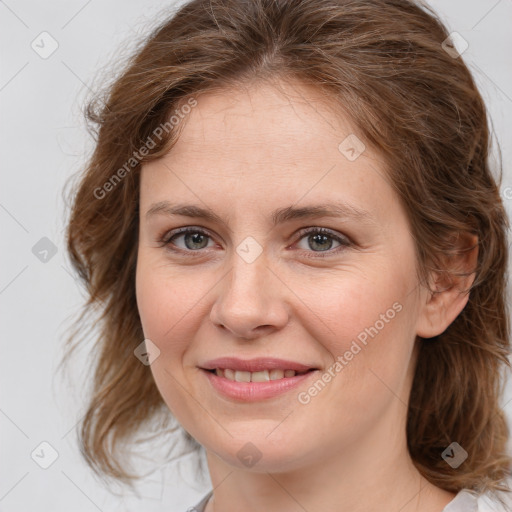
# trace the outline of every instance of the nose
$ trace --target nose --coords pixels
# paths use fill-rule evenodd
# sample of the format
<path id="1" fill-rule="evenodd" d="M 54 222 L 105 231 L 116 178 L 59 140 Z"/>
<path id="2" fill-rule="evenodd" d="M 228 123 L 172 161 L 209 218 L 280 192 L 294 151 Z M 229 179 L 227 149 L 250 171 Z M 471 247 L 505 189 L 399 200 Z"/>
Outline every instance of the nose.
<path id="1" fill-rule="evenodd" d="M 210 313 L 210 319 L 218 328 L 229 331 L 234 337 L 250 340 L 267 335 L 284 327 L 289 322 L 289 311 L 286 299 L 286 286 L 276 273 L 268 267 L 266 258 L 262 254 L 255 261 L 248 263 L 235 253 L 233 257 L 233 264 L 231 269 L 219 283 L 219 291 Z"/>

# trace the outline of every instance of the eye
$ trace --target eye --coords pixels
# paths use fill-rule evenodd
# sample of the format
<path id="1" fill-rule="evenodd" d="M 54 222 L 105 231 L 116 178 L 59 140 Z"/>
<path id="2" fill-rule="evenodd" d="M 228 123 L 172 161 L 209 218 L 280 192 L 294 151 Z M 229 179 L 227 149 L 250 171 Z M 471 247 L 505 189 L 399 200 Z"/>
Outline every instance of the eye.
<path id="1" fill-rule="evenodd" d="M 170 233 L 166 233 L 159 241 L 162 245 L 168 246 L 171 250 L 179 252 L 181 251 L 196 252 L 207 247 L 207 242 L 211 237 L 207 232 L 199 228 L 193 227 L 187 227 L 171 231 Z M 175 241 L 181 238 L 183 238 L 184 247 L 180 247 Z"/>
<path id="2" fill-rule="evenodd" d="M 352 245 L 350 240 L 326 228 L 305 228 L 299 232 L 299 242 L 305 240 L 308 247 L 302 248 L 305 252 L 306 257 L 323 257 L 330 256 L 339 252 Z M 172 251 L 180 253 L 187 253 L 192 256 L 199 255 L 202 249 L 208 248 L 208 241 L 211 240 L 211 235 L 206 231 L 198 227 L 184 227 L 163 234 L 158 241 Z M 331 250 L 333 241 L 339 244 L 334 250 Z M 182 239 L 183 246 L 180 246 L 176 241 Z"/>
<path id="3" fill-rule="evenodd" d="M 330 230 L 325 228 L 307 228 L 299 232 L 300 237 L 299 242 L 306 241 L 306 252 L 313 252 L 314 256 L 307 255 L 307 257 L 324 257 L 336 254 L 345 248 L 351 246 L 350 240 L 345 237 L 341 236 Z M 333 240 L 339 244 L 333 251 L 332 249 Z M 307 247 L 314 250 L 312 251 L 308 251 Z M 328 253 L 326 254 L 319 254 L 317 253 Z"/>

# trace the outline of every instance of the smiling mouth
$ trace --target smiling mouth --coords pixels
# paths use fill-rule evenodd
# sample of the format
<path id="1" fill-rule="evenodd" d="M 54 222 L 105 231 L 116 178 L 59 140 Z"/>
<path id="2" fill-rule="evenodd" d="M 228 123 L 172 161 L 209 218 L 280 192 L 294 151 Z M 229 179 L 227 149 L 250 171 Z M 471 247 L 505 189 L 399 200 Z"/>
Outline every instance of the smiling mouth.
<path id="1" fill-rule="evenodd" d="M 290 378 L 306 374 L 315 370 L 314 368 L 302 371 L 297 371 L 289 369 L 284 370 L 282 369 L 277 369 L 265 370 L 253 372 L 228 369 L 216 368 L 217 369 L 205 370 L 219 377 L 232 381 L 239 382 L 266 382 Z"/>

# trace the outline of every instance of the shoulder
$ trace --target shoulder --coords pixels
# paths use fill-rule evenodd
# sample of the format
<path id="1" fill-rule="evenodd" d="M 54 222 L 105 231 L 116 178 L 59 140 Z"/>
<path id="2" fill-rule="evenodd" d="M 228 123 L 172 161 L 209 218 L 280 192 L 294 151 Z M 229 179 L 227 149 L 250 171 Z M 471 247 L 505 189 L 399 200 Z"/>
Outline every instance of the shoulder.
<path id="1" fill-rule="evenodd" d="M 465 511 L 464 506 L 469 506 L 476 512 L 512 512 L 512 492 L 497 491 L 481 493 L 479 494 L 474 491 L 467 489 L 460 491 L 453 501 L 454 506 L 453 508 L 453 512 Z M 445 512 L 452 512 L 451 508 L 447 507 Z"/>
<path id="2" fill-rule="evenodd" d="M 491 492 L 480 495 L 477 499 L 478 507 L 478 512 L 512 512 L 512 492 L 497 492 L 489 493 Z"/>
<path id="3" fill-rule="evenodd" d="M 512 492 L 490 492 L 478 494 L 468 488 L 460 491 L 451 503 L 447 505 L 443 512 L 469 512 L 470 510 L 476 512 L 512 512 Z M 186 512 L 203 512 L 209 499 L 213 493 L 212 490 L 203 497 L 201 501 L 194 506 L 188 508 Z"/>
<path id="4" fill-rule="evenodd" d="M 204 512 L 206 505 L 213 493 L 213 490 L 212 490 L 204 496 L 201 501 L 194 506 L 188 508 L 186 512 Z"/>

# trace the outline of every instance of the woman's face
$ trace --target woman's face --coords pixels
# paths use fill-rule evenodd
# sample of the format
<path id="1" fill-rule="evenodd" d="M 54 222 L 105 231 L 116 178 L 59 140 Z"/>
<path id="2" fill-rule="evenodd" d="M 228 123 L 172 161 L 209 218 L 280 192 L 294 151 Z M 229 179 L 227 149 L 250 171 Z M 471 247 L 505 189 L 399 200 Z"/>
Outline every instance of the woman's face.
<path id="1" fill-rule="evenodd" d="M 178 142 L 164 158 L 143 165 L 140 196 L 140 229 L 136 281 L 137 301 L 145 337 L 161 351 L 150 367 L 162 398 L 182 425 L 198 442 L 232 466 L 260 471 L 289 471 L 342 453 L 347 456 L 366 450 L 370 459 L 383 447 L 404 442 L 408 395 L 412 380 L 415 335 L 419 332 L 425 295 L 417 283 L 414 245 L 407 217 L 385 175 L 383 160 L 368 147 L 362 147 L 349 120 L 328 108 L 317 90 L 297 84 L 280 83 L 280 88 L 259 84 L 248 89 L 203 95 L 188 115 Z M 297 367 L 314 370 L 290 377 Z M 227 356 L 240 361 L 213 361 Z M 221 368 L 218 377 L 207 369 Z M 190 233 L 176 233 L 181 228 L 190 228 Z M 212 214 L 209 218 L 199 214 L 205 210 Z M 181 214 L 171 212 L 180 206 Z"/>

